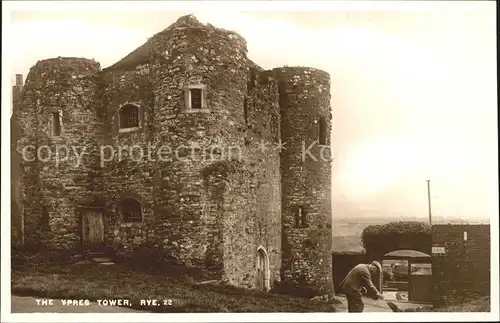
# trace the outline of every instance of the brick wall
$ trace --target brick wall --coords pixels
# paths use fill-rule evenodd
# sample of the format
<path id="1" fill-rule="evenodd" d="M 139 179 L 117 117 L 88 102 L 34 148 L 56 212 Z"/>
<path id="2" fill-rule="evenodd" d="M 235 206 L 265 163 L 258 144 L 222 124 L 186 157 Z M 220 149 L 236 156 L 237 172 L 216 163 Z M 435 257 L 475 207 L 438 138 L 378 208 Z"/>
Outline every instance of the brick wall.
<path id="1" fill-rule="evenodd" d="M 433 253 L 432 262 L 432 266 L 434 285 L 434 306 L 439 307 L 459 302 L 464 299 L 477 297 L 477 295 L 486 296 L 490 295 L 490 225 L 465 225 L 433 225 L 432 230 Z M 444 254 L 441 253 L 437 248 L 444 248 Z M 467 240 L 464 240 L 464 231 L 467 235 Z"/>

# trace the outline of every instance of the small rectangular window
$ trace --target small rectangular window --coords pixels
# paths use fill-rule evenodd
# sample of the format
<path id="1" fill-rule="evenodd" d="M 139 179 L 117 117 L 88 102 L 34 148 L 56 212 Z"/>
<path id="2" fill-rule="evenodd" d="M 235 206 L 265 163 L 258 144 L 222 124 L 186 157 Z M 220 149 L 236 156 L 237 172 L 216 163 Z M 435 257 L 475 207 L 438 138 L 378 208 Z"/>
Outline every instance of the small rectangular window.
<path id="1" fill-rule="evenodd" d="M 61 132 L 61 122 L 60 113 L 58 112 L 53 112 L 52 115 L 53 134 L 55 136 L 60 136 Z"/>
<path id="2" fill-rule="evenodd" d="M 207 105 L 207 99 L 206 86 L 202 84 L 190 84 L 185 86 L 184 96 L 186 112 L 189 113 L 205 113 L 209 112 Z"/>
<path id="3" fill-rule="evenodd" d="M 191 109 L 195 110 L 199 110 L 202 109 L 202 89 L 190 89 Z"/>
<path id="4" fill-rule="evenodd" d="M 320 146 L 321 145 L 326 145 L 327 143 L 327 123 L 325 117 L 320 117 L 319 119 L 318 130 L 319 134 L 318 138 Z"/>
<path id="5" fill-rule="evenodd" d="M 135 105 L 129 104 L 126 105 L 120 108 L 119 112 L 120 128 L 122 129 L 131 128 L 135 128 L 140 126 L 139 117 L 139 107 Z"/>
<path id="6" fill-rule="evenodd" d="M 295 218 L 294 225 L 296 228 L 305 227 L 307 226 L 307 217 L 303 206 L 300 206 L 296 208 L 295 214 Z"/>

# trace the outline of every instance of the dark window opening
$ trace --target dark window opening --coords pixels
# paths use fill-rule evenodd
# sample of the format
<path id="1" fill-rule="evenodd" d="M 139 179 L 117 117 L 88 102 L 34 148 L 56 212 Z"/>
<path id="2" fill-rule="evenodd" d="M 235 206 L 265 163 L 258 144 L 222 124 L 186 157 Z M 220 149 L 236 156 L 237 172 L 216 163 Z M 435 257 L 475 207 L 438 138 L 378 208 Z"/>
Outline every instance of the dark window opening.
<path id="1" fill-rule="evenodd" d="M 50 216 L 49 209 L 47 206 L 43 206 L 42 209 L 42 214 L 40 220 L 40 228 L 45 231 L 49 230 L 50 226 L 49 224 L 50 220 Z"/>
<path id="2" fill-rule="evenodd" d="M 142 221 L 142 217 L 141 204 L 137 200 L 130 198 L 128 198 L 123 200 L 120 204 L 121 213 L 122 213 L 124 222 L 140 222 Z"/>
<path id="3" fill-rule="evenodd" d="M 299 228 L 300 227 L 306 227 L 307 225 L 307 217 L 303 206 L 301 206 L 297 208 L 295 214 L 295 227 Z"/>
<path id="4" fill-rule="evenodd" d="M 271 135 L 274 141 L 277 142 L 279 141 L 280 137 L 280 131 L 278 118 L 275 114 L 271 115 Z"/>
<path id="5" fill-rule="evenodd" d="M 131 105 L 126 105 L 120 109 L 120 128 L 130 128 L 139 127 L 139 109 L 137 106 Z"/>
<path id="6" fill-rule="evenodd" d="M 278 84 L 279 100 L 279 105 L 282 112 L 286 111 L 288 99 L 287 96 L 287 88 L 286 83 L 281 82 Z"/>
<path id="7" fill-rule="evenodd" d="M 60 113 L 58 112 L 53 112 L 52 115 L 53 131 L 53 135 L 55 136 L 59 136 L 61 133 L 61 126 Z"/>
<path id="8" fill-rule="evenodd" d="M 251 91 L 254 87 L 255 82 L 256 78 L 255 71 L 253 68 L 250 68 L 249 71 L 249 78 L 247 84 L 247 90 Z"/>
<path id="9" fill-rule="evenodd" d="M 248 101 L 246 97 L 245 96 L 244 103 L 244 117 L 245 125 L 248 126 Z"/>
<path id="10" fill-rule="evenodd" d="M 322 145 L 326 145 L 327 143 L 327 123 L 325 117 L 320 117 L 319 120 L 318 128 L 319 134 L 319 144 Z"/>
<path id="11" fill-rule="evenodd" d="M 202 89 L 190 89 L 191 107 L 191 109 L 197 110 L 202 109 Z"/>

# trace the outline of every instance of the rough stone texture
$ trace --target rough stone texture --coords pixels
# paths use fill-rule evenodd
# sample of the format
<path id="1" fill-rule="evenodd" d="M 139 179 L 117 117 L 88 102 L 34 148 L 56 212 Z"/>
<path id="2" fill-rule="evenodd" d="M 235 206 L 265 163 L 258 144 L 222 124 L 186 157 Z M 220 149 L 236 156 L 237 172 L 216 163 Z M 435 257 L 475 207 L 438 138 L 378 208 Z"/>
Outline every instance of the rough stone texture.
<path id="1" fill-rule="evenodd" d="M 279 82 L 281 117 L 281 140 L 286 143 L 286 149 L 281 153 L 283 233 L 282 258 L 282 279 L 294 284 L 311 285 L 311 289 L 318 289 L 319 294 L 333 293 L 331 250 L 331 168 L 329 141 L 326 145 L 319 145 L 318 121 L 321 116 L 327 119 L 327 138 L 330 138 L 330 79 L 327 73 L 314 69 L 285 67 L 275 70 Z M 295 214 L 301 205 L 307 217 L 307 224 L 297 228 L 294 223 Z M 310 154 L 304 154 L 311 145 Z"/>
<path id="2" fill-rule="evenodd" d="M 19 245 L 23 243 L 23 226 L 22 213 L 23 215 L 22 206 L 22 180 L 20 176 L 21 172 L 20 165 L 21 167 L 21 158 L 15 150 L 11 152 L 11 211 L 11 232 L 12 242 L 13 246 Z"/>
<path id="3" fill-rule="evenodd" d="M 17 143 L 16 141 L 19 136 L 19 124 L 17 118 L 11 118 L 11 234 L 12 246 L 16 246 L 22 244 L 24 240 L 23 225 L 23 209 L 22 186 L 22 180 L 21 163 L 22 159 L 16 148 Z M 20 96 L 23 84 L 21 75 L 17 75 L 18 80 L 13 88 L 13 111 L 18 110 L 20 103 Z"/>
<path id="4" fill-rule="evenodd" d="M 39 62 L 31 69 L 15 118 L 22 124 L 16 148 L 20 153 L 26 145 L 56 144 L 50 134 L 50 111 L 55 107 L 63 108 L 64 123 L 60 142 L 87 147 L 89 152 L 81 166 L 77 168 L 51 162 L 24 162 L 25 226 L 28 240 L 59 248 L 75 248 L 81 241 L 81 206 L 103 207 L 105 244 L 124 254 L 131 254 L 145 246 L 160 250 L 169 260 L 210 270 L 216 278 L 234 285 L 252 288 L 256 286 L 258 247 L 267 253 L 270 285 L 285 278 L 292 282 L 314 285 L 319 293 L 331 291 L 330 162 L 300 164 L 300 138 L 313 139 L 318 135 L 313 130 L 318 112 L 329 118 L 329 77 L 325 72 L 304 68 L 288 68 L 265 71 L 247 58 L 246 41 L 236 33 L 200 23 L 192 16 L 185 16 L 115 64 L 101 71 L 97 63 L 85 59 L 59 58 Z M 140 128 L 127 132 L 119 132 L 117 112 L 125 103 L 140 107 Z M 124 197 L 133 197 L 141 203 L 142 222 L 125 223 L 117 206 Z M 186 89 L 187 85 L 203 85 L 206 110 L 194 112 L 186 111 Z M 307 203 L 311 226 L 304 229 L 290 229 L 291 207 L 298 202 Z M 138 162 L 135 156 L 120 155 L 119 148 L 133 147 L 144 152 L 144 159 Z M 40 226 L 43 206 L 50 206 L 49 226 Z M 279 90 L 280 83 L 298 91 L 296 96 Z M 282 140 L 293 149 L 282 153 L 276 146 Z M 170 156 L 167 151 L 158 151 L 163 146 L 179 152 Z M 261 141 L 267 146 L 258 148 Z"/>
<path id="5" fill-rule="evenodd" d="M 95 73 L 100 69 L 99 64 L 94 61 L 81 58 L 63 58 L 59 57 L 38 62 L 30 71 L 22 95 L 22 106 L 19 110 L 20 136 L 18 151 L 23 157 L 24 185 L 24 215 L 25 237 L 27 242 L 41 243 L 54 247 L 73 247 L 79 243 L 81 230 L 77 213 L 77 206 L 87 204 L 93 200 L 92 192 L 101 189 L 102 178 L 95 166 L 98 161 L 98 154 L 96 136 L 99 124 L 95 116 L 95 110 L 93 97 L 95 92 Z M 75 154 L 69 152 L 66 161 L 56 162 L 55 153 L 64 151 L 57 149 L 58 145 L 70 147 L 85 147 L 88 152 L 82 159 L 82 164 L 77 167 Z M 62 135 L 53 138 L 51 122 L 52 112 L 62 110 Z M 44 207 L 49 214 L 48 224 L 42 223 L 42 211 Z M 39 157 L 33 156 L 34 148 L 40 152 Z M 40 146 L 47 147 L 38 150 Z M 78 153 L 82 152 L 77 148 Z"/>
<path id="6" fill-rule="evenodd" d="M 432 238 L 433 246 L 445 247 L 445 254 L 432 254 L 432 270 L 434 285 L 434 307 L 440 307 L 459 303 L 465 299 L 472 299 L 479 296 L 490 296 L 490 225 L 432 225 Z M 464 231 L 468 233 L 466 242 L 463 238 Z"/>
<path id="7" fill-rule="evenodd" d="M 152 103 L 152 91 L 150 86 L 148 64 L 129 68 L 103 70 L 100 79 L 99 101 L 102 102 L 100 113 L 103 120 L 103 125 L 101 141 L 103 145 L 101 163 L 105 179 L 103 184 L 105 207 L 105 234 L 106 238 L 118 252 L 123 253 L 133 250 L 141 245 L 150 241 L 153 236 L 152 228 L 154 224 L 155 216 L 153 198 L 153 163 L 146 160 L 140 161 L 139 149 L 146 152 L 148 143 L 152 142 L 151 124 L 153 107 Z M 134 104 L 140 108 L 141 128 L 132 132 L 120 133 L 118 127 L 118 111 L 121 106 L 127 104 Z M 132 197 L 141 202 L 143 221 L 138 223 L 124 223 L 123 217 L 117 210 L 117 204 L 125 197 Z M 130 151 L 131 155 L 127 155 Z"/>
<path id="8" fill-rule="evenodd" d="M 202 154 L 214 144 L 226 155 L 231 146 L 242 147 L 243 143 L 240 126 L 243 108 L 243 98 L 246 88 L 246 43 L 239 35 L 203 25 L 192 19 L 184 19 L 156 35 L 150 41 L 151 73 L 150 77 L 154 86 L 154 110 L 155 146 L 167 145 L 173 149 L 180 149 L 180 156 L 172 161 L 157 164 L 159 175 L 158 181 L 161 189 L 155 191 L 158 210 L 156 228 L 158 234 L 165 237 L 163 248 L 176 258 L 193 265 L 201 265 L 215 261 L 220 257 L 222 226 L 221 221 L 205 208 L 210 202 L 206 197 L 203 174 L 205 169 L 218 160 L 204 159 Z M 184 85 L 201 84 L 206 85 L 206 99 L 209 112 L 186 113 Z M 195 146 L 199 147 L 193 156 L 186 146 Z M 220 156 L 221 160 L 228 157 Z M 221 264 L 214 264 L 217 268 Z"/>

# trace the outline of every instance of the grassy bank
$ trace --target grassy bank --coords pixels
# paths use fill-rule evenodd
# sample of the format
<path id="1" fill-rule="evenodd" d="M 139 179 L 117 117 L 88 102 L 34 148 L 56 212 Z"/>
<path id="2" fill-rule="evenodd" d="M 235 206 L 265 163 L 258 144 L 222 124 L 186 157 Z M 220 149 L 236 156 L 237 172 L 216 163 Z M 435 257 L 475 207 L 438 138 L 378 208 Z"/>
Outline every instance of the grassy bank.
<path id="1" fill-rule="evenodd" d="M 118 265 L 106 266 L 91 263 L 84 265 L 58 264 L 27 264 L 14 266 L 12 270 L 12 294 L 20 296 L 30 296 L 57 299 L 86 299 L 93 301 L 100 299 L 128 299 L 131 303 L 133 309 L 145 310 L 155 312 L 335 312 L 334 306 L 330 304 L 315 302 L 306 299 L 281 295 L 272 293 L 264 293 L 222 285 L 198 285 L 191 282 L 173 277 L 168 277 L 168 273 L 162 275 L 142 272 Z M 157 299 L 161 306 L 140 306 L 140 299 Z M 163 306 L 163 300 L 171 300 L 171 305 Z"/>
<path id="2" fill-rule="evenodd" d="M 440 308 L 434 308 L 433 312 L 490 312 L 491 308 L 490 307 L 490 297 L 482 297 L 477 299 L 465 301 L 459 304 L 452 305 Z"/>

